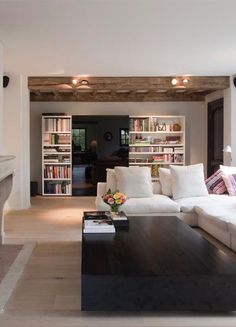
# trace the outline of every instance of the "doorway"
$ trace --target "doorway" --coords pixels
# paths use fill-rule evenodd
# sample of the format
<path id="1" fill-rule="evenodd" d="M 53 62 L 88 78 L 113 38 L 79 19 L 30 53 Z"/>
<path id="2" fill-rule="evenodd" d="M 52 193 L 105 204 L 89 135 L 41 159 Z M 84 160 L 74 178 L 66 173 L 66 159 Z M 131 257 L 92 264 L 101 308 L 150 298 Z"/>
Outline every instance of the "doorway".
<path id="1" fill-rule="evenodd" d="M 97 192 L 97 182 L 106 182 L 106 168 L 113 168 L 116 166 L 128 166 L 129 140 L 129 116 L 121 116 L 113 115 L 109 116 L 97 115 L 91 116 L 72 116 L 72 195 L 77 196 L 95 196 Z"/>
<path id="2" fill-rule="evenodd" d="M 208 103 L 208 176 L 214 173 L 219 167 L 219 165 L 223 164 L 223 142 L 224 120 L 224 106 L 223 97 L 214 101 Z"/>

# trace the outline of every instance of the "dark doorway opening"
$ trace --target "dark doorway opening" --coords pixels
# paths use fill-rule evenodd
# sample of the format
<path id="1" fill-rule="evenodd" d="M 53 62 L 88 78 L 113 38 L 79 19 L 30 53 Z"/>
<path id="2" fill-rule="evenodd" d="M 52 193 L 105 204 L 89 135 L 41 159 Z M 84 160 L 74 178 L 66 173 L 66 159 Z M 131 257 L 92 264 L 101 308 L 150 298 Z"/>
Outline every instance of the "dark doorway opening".
<path id="1" fill-rule="evenodd" d="M 208 177 L 212 174 L 218 169 L 220 164 L 223 164 L 223 143 L 224 121 L 224 106 L 223 97 L 214 101 L 208 103 Z"/>
<path id="2" fill-rule="evenodd" d="M 106 182 L 106 168 L 113 168 L 116 166 L 128 166 L 129 142 L 129 116 L 100 116 L 72 116 L 72 161 L 73 165 L 72 174 L 72 195 L 79 196 L 95 196 L 97 189 L 97 182 Z"/>

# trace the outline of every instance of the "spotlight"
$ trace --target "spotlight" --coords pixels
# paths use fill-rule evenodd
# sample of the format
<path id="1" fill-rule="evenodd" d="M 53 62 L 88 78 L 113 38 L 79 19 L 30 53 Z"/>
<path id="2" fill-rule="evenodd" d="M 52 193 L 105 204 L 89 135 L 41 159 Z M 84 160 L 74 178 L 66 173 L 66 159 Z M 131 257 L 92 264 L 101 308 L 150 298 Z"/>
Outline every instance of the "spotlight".
<path id="1" fill-rule="evenodd" d="M 78 82 L 78 80 L 77 79 L 73 79 L 72 82 L 73 85 L 76 86 Z"/>
<path id="2" fill-rule="evenodd" d="M 189 80 L 186 78 L 183 79 L 183 84 L 186 85 L 189 83 Z"/>
<path id="3" fill-rule="evenodd" d="M 178 80 L 175 78 L 174 77 L 171 81 L 171 84 L 174 86 L 178 84 Z"/>

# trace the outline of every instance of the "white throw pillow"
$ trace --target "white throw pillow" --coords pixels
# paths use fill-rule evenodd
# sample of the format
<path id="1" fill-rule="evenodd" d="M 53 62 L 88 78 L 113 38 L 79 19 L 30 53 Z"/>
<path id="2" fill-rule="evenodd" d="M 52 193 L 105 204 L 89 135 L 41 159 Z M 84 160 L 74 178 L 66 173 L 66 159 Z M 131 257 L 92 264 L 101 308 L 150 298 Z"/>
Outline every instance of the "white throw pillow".
<path id="1" fill-rule="evenodd" d="M 220 165 L 220 169 L 224 175 L 231 175 L 236 174 L 236 167 L 232 166 L 228 166 Z"/>
<path id="2" fill-rule="evenodd" d="M 169 196 L 172 196 L 172 178 L 170 169 L 166 168 L 159 168 L 159 174 L 162 191 L 162 194 Z"/>
<path id="3" fill-rule="evenodd" d="M 208 194 L 207 188 L 205 184 L 204 177 L 204 171 L 203 164 L 195 164 L 197 165 L 185 166 L 176 166 L 170 165 L 171 174 L 172 178 L 172 188 L 173 198 L 176 199 L 203 196 L 207 196 Z"/>
<path id="4" fill-rule="evenodd" d="M 106 179 L 106 191 L 111 190 L 111 192 L 115 192 L 117 189 L 117 183 L 115 171 L 116 170 L 112 169 L 107 168 L 106 171 L 107 172 Z"/>
<path id="5" fill-rule="evenodd" d="M 121 192 L 125 193 L 128 198 L 133 198 L 152 197 L 153 195 L 153 190 L 151 178 L 151 172 L 150 168 L 146 167 L 115 167 L 115 171 L 117 180 L 117 189 Z"/>

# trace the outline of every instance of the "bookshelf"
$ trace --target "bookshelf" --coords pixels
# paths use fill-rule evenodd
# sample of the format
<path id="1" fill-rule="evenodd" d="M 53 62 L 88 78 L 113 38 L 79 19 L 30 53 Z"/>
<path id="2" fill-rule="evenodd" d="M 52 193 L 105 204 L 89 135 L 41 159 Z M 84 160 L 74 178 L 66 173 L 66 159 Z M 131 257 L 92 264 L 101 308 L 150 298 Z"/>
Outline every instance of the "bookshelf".
<path id="1" fill-rule="evenodd" d="M 151 167 L 152 177 L 154 179 L 158 179 L 159 175 L 158 171 L 160 167 L 167 167 L 170 165 L 185 165 L 185 116 L 130 116 L 130 128 L 129 161 L 129 165 L 142 166 L 147 166 Z"/>
<path id="2" fill-rule="evenodd" d="M 72 168 L 71 133 L 71 116 L 60 115 L 60 116 L 53 115 L 49 116 L 42 116 L 42 195 L 53 196 L 70 196 L 72 193 Z"/>

